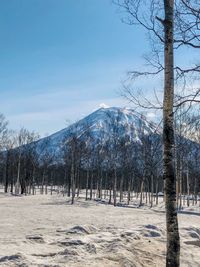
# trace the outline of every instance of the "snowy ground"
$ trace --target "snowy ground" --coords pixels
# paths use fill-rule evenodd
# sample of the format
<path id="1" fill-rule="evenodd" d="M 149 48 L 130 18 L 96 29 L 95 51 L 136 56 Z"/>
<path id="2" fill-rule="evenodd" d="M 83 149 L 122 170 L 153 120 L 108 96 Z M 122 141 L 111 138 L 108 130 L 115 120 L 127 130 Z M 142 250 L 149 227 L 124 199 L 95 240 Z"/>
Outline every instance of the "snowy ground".
<path id="1" fill-rule="evenodd" d="M 28 266 L 52 267 L 65 266 L 81 267 L 88 266 L 94 267 L 119 266 L 129 267 L 140 266 L 155 266 L 160 267 L 165 266 L 165 215 L 162 209 L 157 208 L 151 209 L 143 208 L 139 209 L 135 208 L 117 207 L 103 204 L 93 201 L 85 201 L 80 198 L 73 207 L 66 198 L 60 195 L 54 194 L 55 195 L 15 196 L 5 195 L 1 192 L 0 197 L 0 266 L 19 266 L 23 267 Z M 189 214 L 181 213 L 179 217 L 181 240 L 181 266 L 188 266 L 195 267 L 200 266 L 200 214 L 196 213 Z"/>

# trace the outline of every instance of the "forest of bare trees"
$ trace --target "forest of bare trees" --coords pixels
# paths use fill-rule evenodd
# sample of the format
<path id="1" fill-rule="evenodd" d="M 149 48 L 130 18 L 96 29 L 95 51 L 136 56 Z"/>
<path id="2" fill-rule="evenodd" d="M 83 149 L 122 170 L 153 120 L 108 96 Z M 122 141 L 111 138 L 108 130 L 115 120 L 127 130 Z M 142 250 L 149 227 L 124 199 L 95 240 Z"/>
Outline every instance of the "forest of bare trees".
<path id="1" fill-rule="evenodd" d="M 38 141 L 40 136 L 23 128 L 17 133 L 7 130 L 7 124 L 3 116 L 1 116 L 1 147 L 3 152 L 1 154 L 0 177 L 0 181 L 4 188 L 5 193 L 10 192 L 13 194 L 36 194 L 38 188 L 41 194 L 46 194 L 54 191 L 58 191 L 71 198 L 72 205 L 83 189 L 86 200 L 96 199 L 101 200 L 106 198 L 109 204 L 118 205 L 128 205 L 132 203 L 133 195 L 137 198 L 140 206 L 147 203 L 151 207 L 158 204 L 159 198 L 163 198 L 164 188 L 164 183 L 162 177 L 163 164 L 162 161 L 162 135 L 156 131 L 151 134 L 146 135 L 142 126 L 140 130 L 141 136 L 138 142 L 133 139 L 130 135 L 122 136 L 119 134 L 118 118 L 112 118 L 113 130 L 109 137 L 105 142 L 104 133 L 96 138 L 93 136 L 88 125 L 84 125 L 84 133 L 79 137 L 78 123 L 70 134 L 63 138 L 59 155 L 50 147 L 50 138 L 45 138 L 38 150 Z M 199 121 L 193 116 L 183 112 L 177 115 L 176 120 L 176 130 L 175 169 L 177 177 L 177 188 L 176 193 L 177 197 L 176 206 L 181 210 L 183 206 L 196 204 L 199 200 L 200 184 L 200 169 L 198 164 L 200 157 L 200 128 Z"/>

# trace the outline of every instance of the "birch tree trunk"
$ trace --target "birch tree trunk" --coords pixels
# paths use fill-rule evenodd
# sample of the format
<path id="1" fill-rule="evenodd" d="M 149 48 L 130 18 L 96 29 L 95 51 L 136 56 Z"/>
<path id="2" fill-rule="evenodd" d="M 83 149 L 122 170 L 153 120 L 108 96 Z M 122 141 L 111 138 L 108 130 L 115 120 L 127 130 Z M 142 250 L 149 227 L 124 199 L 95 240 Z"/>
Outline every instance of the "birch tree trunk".
<path id="1" fill-rule="evenodd" d="M 124 175 L 123 172 L 120 180 L 120 202 L 122 202 L 123 198 L 123 187 L 124 179 Z"/>
<path id="2" fill-rule="evenodd" d="M 93 184 L 93 171 L 91 172 L 90 183 L 90 200 L 92 200 Z"/>
<path id="3" fill-rule="evenodd" d="M 74 160 L 74 151 L 72 151 L 72 156 L 71 171 L 71 187 L 72 191 L 71 194 L 72 196 L 71 198 L 71 202 L 72 206 L 74 204 L 75 192 L 75 175 Z"/>
<path id="4" fill-rule="evenodd" d="M 152 209 L 153 205 L 153 201 L 154 187 L 154 181 L 153 177 L 154 178 L 152 173 L 151 178 L 151 205 L 150 206 Z"/>
<path id="5" fill-rule="evenodd" d="M 15 186 L 15 194 L 19 194 L 20 179 L 20 175 L 21 161 L 21 152 L 20 152 L 18 160 L 17 175 L 17 180 Z"/>
<path id="6" fill-rule="evenodd" d="M 189 175 L 189 169 L 187 165 L 187 205 L 189 208 L 190 202 L 189 198 L 190 192 L 190 188 Z"/>
<path id="7" fill-rule="evenodd" d="M 144 178 L 145 180 L 144 176 L 143 176 L 140 188 L 140 201 L 139 206 L 142 206 L 143 202 L 143 192 L 144 182 Z"/>
<path id="8" fill-rule="evenodd" d="M 88 200 L 88 194 L 89 180 L 89 171 L 87 168 L 86 179 L 86 195 L 85 200 Z"/>
<path id="9" fill-rule="evenodd" d="M 174 55 L 173 46 L 174 36 L 173 32 L 174 24 L 173 26 L 174 14 L 174 0 L 164 0 L 165 12 L 164 28 L 165 32 L 165 46 L 164 50 L 165 56 L 165 80 L 164 89 L 163 112 L 163 138 L 164 152 L 163 156 L 164 170 L 163 177 L 165 181 L 166 213 L 167 240 L 166 267 L 176 267 L 180 265 L 180 242 L 179 235 L 177 214 L 176 205 L 176 177 L 174 167 L 174 156 L 173 156 L 175 140 L 174 139 L 174 117 L 173 112 L 174 90 Z"/>
<path id="10" fill-rule="evenodd" d="M 113 194 L 114 206 L 116 206 L 117 202 L 117 174 L 116 167 L 115 165 L 114 172 L 114 181 L 113 190 Z"/>
<path id="11" fill-rule="evenodd" d="M 9 173 L 9 153 L 10 155 L 9 149 L 6 153 L 6 162 L 5 177 L 5 183 L 4 192 L 7 193 L 8 191 L 8 187 Z"/>

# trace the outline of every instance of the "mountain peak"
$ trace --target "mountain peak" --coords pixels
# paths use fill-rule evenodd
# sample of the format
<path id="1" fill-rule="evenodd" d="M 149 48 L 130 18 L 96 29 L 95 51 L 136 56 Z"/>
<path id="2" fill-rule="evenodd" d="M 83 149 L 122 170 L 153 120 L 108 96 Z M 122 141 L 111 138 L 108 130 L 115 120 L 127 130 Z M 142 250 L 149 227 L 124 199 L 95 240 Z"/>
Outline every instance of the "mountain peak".
<path id="1" fill-rule="evenodd" d="M 84 136 L 87 130 L 89 131 L 91 136 L 93 137 L 94 143 L 98 143 L 98 140 L 103 139 L 105 142 L 111 140 L 112 138 L 116 138 L 116 134 L 120 138 L 125 136 L 129 136 L 132 140 L 136 142 L 140 142 L 142 134 L 146 134 L 144 135 L 155 133 L 156 129 L 156 125 L 153 123 L 148 121 L 145 116 L 127 107 L 123 108 L 119 107 L 107 107 L 103 106 L 98 109 L 84 118 L 62 130 L 51 135 L 48 138 L 50 150 L 54 150 L 59 154 L 63 144 L 63 140 L 68 138 L 72 133 L 78 137 Z M 38 142 L 39 148 L 42 144 L 46 139 L 45 137 Z M 115 132 L 115 137 L 113 136 Z"/>

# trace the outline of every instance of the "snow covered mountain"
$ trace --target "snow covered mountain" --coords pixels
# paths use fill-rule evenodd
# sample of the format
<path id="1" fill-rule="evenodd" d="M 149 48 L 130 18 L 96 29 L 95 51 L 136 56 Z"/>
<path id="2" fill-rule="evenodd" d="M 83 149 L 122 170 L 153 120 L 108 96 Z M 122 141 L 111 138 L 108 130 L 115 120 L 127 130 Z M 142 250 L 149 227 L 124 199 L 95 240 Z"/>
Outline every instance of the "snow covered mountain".
<path id="1" fill-rule="evenodd" d="M 133 109 L 112 107 L 113 108 L 101 108 L 92 113 L 86 117 L 64 129 L 38 141 L 38 152 L 40 152 L 46 143 L 50 152 L 54 150 L 57 155 L 59 155 L 62 149 L 63 144 L 64 140 L 66 141 L 70 136 L 75 134 L 76 136 L 85 140 L 87 139 L 89 133 L 92 142 L 97 143 L 99 139 L 106 141 L 111 139 L 120 137 L 129 136 L 132 140 L 136 142 L 140 142 L 141 136 L 144 134 L 149 134 L 157 132 L 157 125 L 151 122 L 147 121 L 144 116 L 132 110 Z"/>

